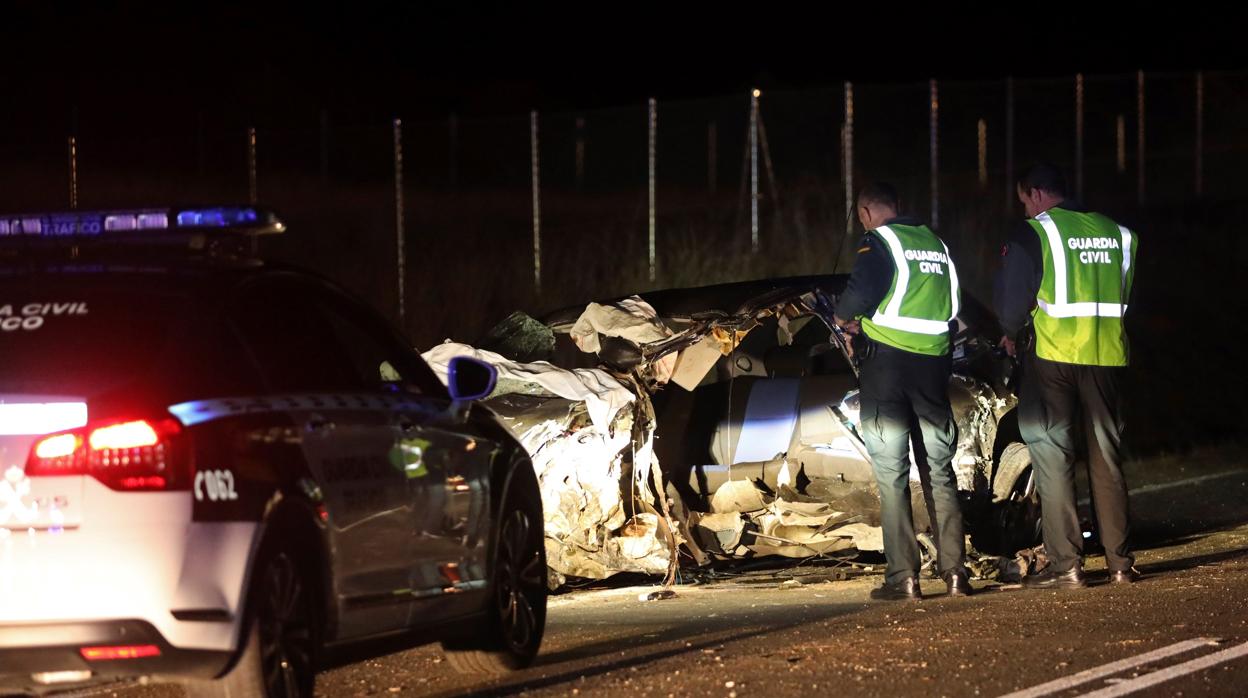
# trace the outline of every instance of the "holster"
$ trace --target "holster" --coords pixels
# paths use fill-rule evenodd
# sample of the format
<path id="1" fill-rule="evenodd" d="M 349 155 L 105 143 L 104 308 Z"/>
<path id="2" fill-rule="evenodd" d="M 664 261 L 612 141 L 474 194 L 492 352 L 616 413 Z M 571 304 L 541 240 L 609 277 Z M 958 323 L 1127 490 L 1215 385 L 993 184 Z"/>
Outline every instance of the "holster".
<path id="1" fill-rule="evenodd" d="M 854 355 L 859 365 L 871 358 L 875 354 L 878 343 L 868 337 L 865 333 L 861 331 L 853 337 L 853 342 Z"/>
<path id="2" fill-rule="evenodd" d="M 1016 338 L 1016 353 L 1021 356 L 1026 352 L 1032 351 L 1035 345 L 1036 337 L 1034 326 L 1028 322 L 1019 332 Z"/>

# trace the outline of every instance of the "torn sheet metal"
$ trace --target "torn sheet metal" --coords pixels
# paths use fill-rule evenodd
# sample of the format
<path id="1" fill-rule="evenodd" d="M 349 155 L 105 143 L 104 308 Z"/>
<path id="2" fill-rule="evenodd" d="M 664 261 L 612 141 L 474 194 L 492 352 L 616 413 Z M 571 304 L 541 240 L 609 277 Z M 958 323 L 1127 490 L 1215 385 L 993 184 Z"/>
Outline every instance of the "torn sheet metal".
<path id="1" fill-rule="evenodd" d="M 836 347 L 817 345 L 800 354 L 786 348 L 801 344 L 800 334 L 818 320 L 801 306 L 791 305 L 758 311 L 754 318 L 774 317 L 774 349 L 753 341 L 745 346 L 753 360 L 762 359 L 761 371 L 734 372 L 732 392 L 728 394 L 729 409 L 707 441 L 714 463 L 695 466 L 689 473 L 689 488 L 700 496 L 710 514 L 692 511 L 688 523 L 703 551 L 717 557 L 773 555 L 801 558 L 845 550 L 883 551 L 879 498 L 869 456 L 860 436 L 860 412 L 854 380 L 800 373 L 800 377 L 784 377 L 804 358 Z M 952 376 L 949 393 L 960 438 L 953 465 L 961 491 L 989 493 L 998 420 L 1016 404 L 1009 392 L 999 396 L 989 383 L 966 375 Z M 912 452 L 911 499 L 917 530 L 927 530 L 930 519 L 922 489 L 921 469 Z M 737 337 L 723 330 L 718 337 L 733 340 Z"/>
<path id="2" fill-rule="evenodd" d="M 743 480 L 728 481 L 716 489 L 711 499 L 711 511 L 718 514 L 731 513 L 741 514 L 761 511 L 767 507 L 771 498 L 755 486 L 752 482 Z"/>
<path id="3" fill-rule="evenodd" d="M 690 529 L 703 549 L 707 549 L 722 554 L 730 554 L 736 551 L 741 540 L 744 529 L 744 518 L 738 513 L 705 514 L 695 512 L 690 515 Z"/>
<path id="4" fill-rule="evenodd" d="M 673 567 L 678 540 L 673 533 L 675 528 L 663 502 L 652 495 L 647 479 L 658 472 L 653 452 L 654 419 L 648 400 L 602 369 L 561 369 L 544 362 L 524 364 L 464 344 L 443 343 L 423 355 L 444 382 L 449 359 L 466 354 L 491 364 L 499 371 L 498 388 L 482 403 L 491 408 L 510 429 L 530 455 L 542 496 L 549 583 L 552 589 L 564 584 L 569 577 L 599 579 L 621 572 L 665 574 Z"/>
<path id="5" fill-rule="evenodd" d="M 600 578 L 623 570 L 673 574 L 676 547 L 683 542 L 695 563 L 767 555 L 801 558 L 843 551 L 881 551 L 880 502 L 874 475 L 861 435 L 856 373 L 830 330 L 834 284 L 829 276 L 755 282 L 631 297 L 556 311 L 546 321 L 556 337 L 556 355 L 582 360 L 581 352 L 596 353 L 602 369 L 634 398 L 614 419 L 576 417 L 576 405 L 549 412 L 556 393 L 539 386 L 522 398 L 551 403 L 505 413 L 528 425 L 513 428 L 533 455 L 542 480 L 552 584 L 572 576 Z M 949 393 L 960 437 L 953 463 L 960 491 L 971 498 L 970 512 L 990 497 L 998 422 L 1017 402 L 1008 387 L 1008 366 L 991 354 L 992 340 L 1001 334 L 977 315 L 978 331 L 960 317 Z M 912 470 L 911 501 L 918 531 L 930 528 L 917 462 Z M 501 403 L 521 399 L 515 395 L 491 398 Z M 963 310 L 982 314 L 968 298 Z"/>
<path id="6" fill-rule="evenodd" d="M 999 419 L 1017 404 L 1017 397 L 1008 392 L 1001 396 L 989 385 L 966 376 L 954 374 L 950 382 L 950 397 L 958 432 L 958 442 L 953 464 L 960 490 L 981 493 L 990 493 L 994 453 Z"/>
<path id="7" fill-rule="evenodd" d="M 521 403 L 518 396 L 504 396 L 486 403 L 499 414 L 530 454 L 542 494 L 547 558 L 551 588 L 564 584 L 568 577 L 602 579 L 619 572 L 666 573 L 673 556 L 667 529 L 653 511 L 638 511 L 636 499 L 644 498 L 644 491 L 629 492 L 627 475 L 632 459 L 633 412 L 624 409 L 607 431 L 600 429 L 587 419 L 583 403 L 571 403 L 565 400 L 549 401 L 551 410 L 539 405 Z"/>
<path id="8" fill-rule="evenodd" d="M 871 551 L 882 550 L 882 532 L 878 525 L 864 523 L 861 516 L 851 511 L 842 511 L 829 502 L 800 493 L 788 485 L 781 486 L 778 496 L 771 496 L 760 481 L 730 480 L 721 485 L 712 499 L 713 514 L 695 513 L 689 514 L 689 525 L 700 548 L 718 556 L 773 555 L 801 558 L 853 549 Z"/>
<path id="9" fill-rule="evenodd" d="M 693 391 L 714 368 L 722 355 L 719 343 L 712 337 L 703 337 L 699 342 L 680 351 L 672 376 L 671 382 L 689 391 Z"/>
<path id="10" fill-rule="evenodd" d="M 582 350 L 591 353 L 597 352 L 600 347 L 599 335 L 628 339 L 639 345 L 660 341 L 670 336 L 671 332 L 659 321 L 653 308 L 636 295 L 609 305 L 590 303 L 571 329 L 570 336 Z"/>
<path id="11" fill-rule="evenodd" d="M 609 305 L 590 303 L 570 331 L 571 338 L 582 351 L 589 353 L 597 353 L 603 348 L 599 336 L 614 337 L 629 340 L 639 347 L 663 341 L 673 334 L 658 318 L 653 308 L 639 297 L 633 296 Z M 675 353 L 655 359 L 651 368 L 658 383 L 663 384 L 670 380 L 678 359 Z"/>
<path id="12" fill-rule="evenodd" d="M 601 430 L 608 429 L 621 409 L 635 402 L 636 395 L 608 373 L 600 369 L 563 369 L 544 361 L 525 363 L 511 361 L 495 353 L 448 341 L 425 352 L 422 356 L 443 382 L 447 382 L 447 373 L 450 360 L 457 356 L 468 356 L 489 363 L 498 370 L 498 382 L 491 397 L 510 393 L 543 394 L 585 403 L 593 423 Z"/>

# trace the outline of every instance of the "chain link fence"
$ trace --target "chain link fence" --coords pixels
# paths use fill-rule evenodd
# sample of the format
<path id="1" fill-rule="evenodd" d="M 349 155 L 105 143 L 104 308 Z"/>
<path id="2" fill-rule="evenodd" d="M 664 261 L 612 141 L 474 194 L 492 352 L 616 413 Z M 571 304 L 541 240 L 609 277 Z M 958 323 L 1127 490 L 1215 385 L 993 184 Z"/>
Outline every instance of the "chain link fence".
<path id="1" fill-rule="evenodd" d="M 998 252 L 1009 225 L 1023 214 L 1014 197 L 1010 172 L 1040 159 L 1063 166 L 1087 203 L 1138 227 L 1146 209 L 1240 199 L 1236 174 L 1248 161 L 1248 72 L 1069 76 L 1064 78 L 841 85 L 821 89 L 764 91 L 755 98 L 749 93 L 713 99 L 656 102 L 653 118 L 647 103 L 587 111 L 400 122 L 401 172 L 396 172 L 396 123 L 356 124 L 322 110 L 296 123 L 261 123 L 245 127 L 193 118 L 172 128 L 141 123 L 105 132 L 84 119 L 64 136 L 0 136 L 0 210 L 67 209 L 74 191 L 79 208 L 247 200 L 252 196 L 283 214 L 291 232 L 265 244 L 265 255 L 316 269 L 395 317 L 422 348 L 449 336 L 471 341 L 515 308 L 537 313 L 598 298 L 659 287 L 690 286 L 770 276 L 849 271 L 860 227 L 847 208 L 847 192 L 872 179 L 897 185 L 906 211 L 933 221 L 956 255 L 967 291 L 987 299 Z"/>

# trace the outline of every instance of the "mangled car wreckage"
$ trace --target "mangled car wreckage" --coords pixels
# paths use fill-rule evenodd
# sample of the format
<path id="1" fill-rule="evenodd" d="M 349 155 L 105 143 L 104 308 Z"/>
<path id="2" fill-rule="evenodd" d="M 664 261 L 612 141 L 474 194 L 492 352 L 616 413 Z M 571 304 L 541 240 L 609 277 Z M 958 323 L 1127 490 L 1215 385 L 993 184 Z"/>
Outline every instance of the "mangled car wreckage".
<path id="1" fill-rule="evenodd" d="M 472 346 L 447 342 L 424 355 L 443 376 L 450 358 L 467 353 L 499 368 L 499 384 L 487 402 L 529 450 L 542 487 L 550 584 L 553 589 L 571 578 L 600 579 L 623 571 L 673 576 L 683 556 L 685 564 L 703 565 L 726 559 L 777 555 L 798 558 L 882 550 L 878 496 L 868 456 L 858 430 L 857 373 L 832 325 L 832 308 L 848 277 L 837 275 L 759 281 L 647 293 L 552 313 L 539 321 L 517 312 Z M 1018 440 L 1009 360 L 993 352 L 993 338 L 1001 336 L 989 312 L 969 297 L 957 321 L 950 395 L 958 427 L 958 448 L 953 462 L 968 526 L 978 549 L 1011 553 L 1036 542 L 1038 511 L 1027 450 Z M 926 470 L 920 454 L 911 474 L 916 531 L 929 529 L 922 484 Z"/>

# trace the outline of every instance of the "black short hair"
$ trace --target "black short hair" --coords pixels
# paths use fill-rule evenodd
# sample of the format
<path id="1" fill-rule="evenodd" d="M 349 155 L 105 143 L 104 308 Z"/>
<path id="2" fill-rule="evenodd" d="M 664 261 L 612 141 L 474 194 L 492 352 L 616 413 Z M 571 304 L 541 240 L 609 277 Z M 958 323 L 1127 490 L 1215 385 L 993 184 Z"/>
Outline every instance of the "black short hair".
<path id="1" fill-rule="evenodd" d="M 899 199 L 896 189 L 890 184 L 883 182 L 872 182 L 863 187 L 860 191 L 858 198 L 859 205 L 867 205 L 871 204 L 889 207 L 895 211 L 899 211 Z"/>
<path id="2" fill-rule="evenodd" d="M 1057 196 L 1064 197 L 1068 195 L 1066 180 L 1060 168 L 1050 163 L 1042 162 L 1034 164 L 1022 173 L 1017 180 L 1018 187 L 1025 193 L 1034 189 L 1044 191 Z"/>

